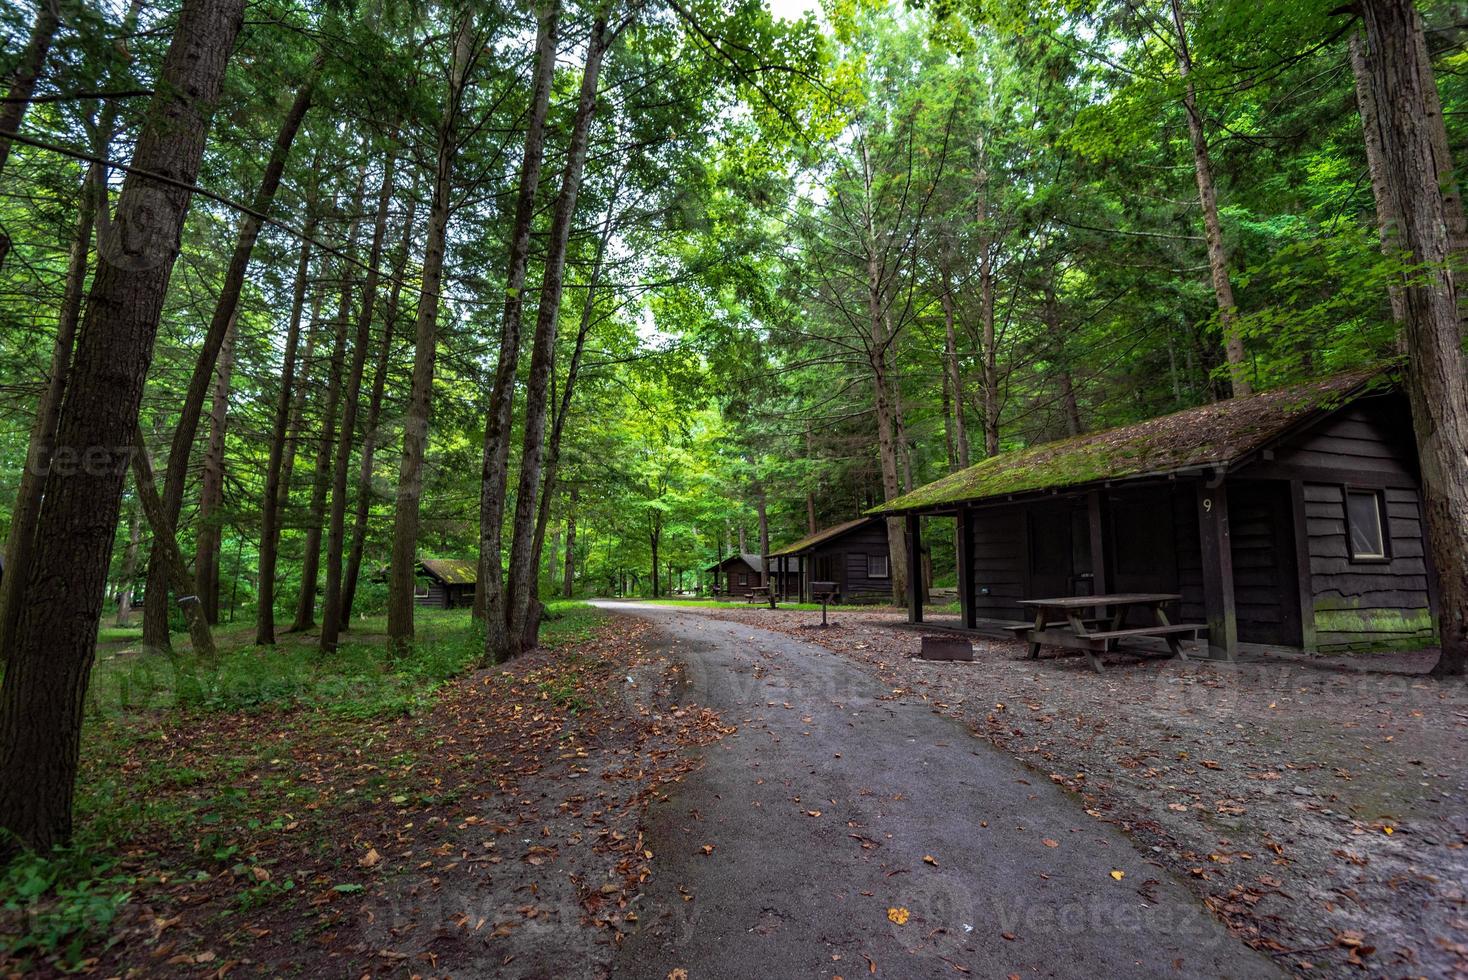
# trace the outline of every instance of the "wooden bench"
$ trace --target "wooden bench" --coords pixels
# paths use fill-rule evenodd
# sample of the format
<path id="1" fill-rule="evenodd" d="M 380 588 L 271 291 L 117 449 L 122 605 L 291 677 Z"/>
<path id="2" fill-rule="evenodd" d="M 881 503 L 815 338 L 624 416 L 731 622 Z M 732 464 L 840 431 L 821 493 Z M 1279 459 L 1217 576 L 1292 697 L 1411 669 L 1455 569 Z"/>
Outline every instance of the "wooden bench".
<path id="1" fill-rule="evenodd" d="M 1205 624 L 1172 624 L 1163 610 L 1163 604 L 1180 599 L 1176 594 L 1150 593 L 1125 593 L 1112 595 L 1062 597 L 1047 599 L 1022 600 L 1021 605 L 1036 609 L 1034 625 L 1013 630 L 1029 642 L 1029 659 L 1037 659 L 1041 646 L 1048 645 L 1080 651 L 1086 655 L 1093 669 L 1099 673 L 1102 669 L 1098 654 L 1110 651 L 1118 639 L 1155 636 L 1165 640 L 1173 657 L 1182 660 L 1187 659 L 1179 638 L 1190 633 L 1193 639 L 1208 631 Z M 1133 608 L 1150 611 L 1155 625 L 1131 628 L 1122 628 L 1128 610 Z M 1082 619 L 1082 611 L 1106 608 L 1113 609 L 1111 618 Z"/>
<path id="2" fill-rule="evenodd" d="M 770 599 L 770 587 L 755 587 L 748 592 L 745 597 L 748 604 L 753 604 L 757 602 L 768 602 Z"/>

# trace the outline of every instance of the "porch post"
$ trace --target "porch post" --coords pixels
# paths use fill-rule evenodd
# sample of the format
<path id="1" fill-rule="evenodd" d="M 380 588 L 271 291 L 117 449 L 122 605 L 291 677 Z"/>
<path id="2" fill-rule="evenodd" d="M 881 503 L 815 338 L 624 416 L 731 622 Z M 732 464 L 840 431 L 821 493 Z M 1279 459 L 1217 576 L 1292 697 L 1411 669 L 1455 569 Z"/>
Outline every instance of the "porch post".
<path id="1" fill-rule="evenodd" d="M 1308 519 L 1305 504 L 1303 480 L 1291 480 L 1289 484 L 1295 553 L 1295 561 L 1302 648 L 1314 652 L 1318 646 L 1315 622 L 1313 579 L 1309 541 Z"/>
<path id="2" fill-rule="evenodd" d="M 957 580 L 963 627 L 970 629 L 977 628 L 977 611 L 973 593 L 973 559 L 972 510 L 966 506 L 959 506 L 956 517 L 957 545 L 956 549 L 957 563 Z"/>
<path id="3" fill-rule="evenodd" d="M 1222 484 L 1212 486 L 1200 481 L 1196 486 L 1197 513 L 1199 522 L 1205 611 L 1209 630 L 1209 657 L 1233 662 L 1237 653 L 1238 644 L 1233 572 L 1230 543 L 1226 487 Z"/>
<path id="4" fill-rule="evenodd" d="M 1106 567 L 1105 528 L 1105 502 L 1101 491 L 1095 489 L 1087 494 L 1088 522 L 1092 570 L 1092 595 L 1102 595 L 1110 591 Z"/>
<path id="5" fill-rule="evenodd" d="M 913 623 L 923 622 L 922 590 L 921 543 L 920 519 L 916 514 L 911 513 L 906 516 L 907 560 L 908 572 L 907 579 L 909 607 L 909 621 Z"/>

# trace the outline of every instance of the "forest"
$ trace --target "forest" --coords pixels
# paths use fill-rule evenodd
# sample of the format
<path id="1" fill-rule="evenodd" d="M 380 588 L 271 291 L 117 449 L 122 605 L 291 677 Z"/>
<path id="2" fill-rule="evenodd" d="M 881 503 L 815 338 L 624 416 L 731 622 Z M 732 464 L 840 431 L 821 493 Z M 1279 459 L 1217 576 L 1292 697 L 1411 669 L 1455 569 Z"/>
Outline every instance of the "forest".
<path id="1" fill-rule="evenodd" d="M 1439 574 L 1440 676 L 1461 675 L 1468 653 L 1468 389 L 1456 276 L 1468 236 L 1455 166 L 1468 144 L 1468 9 L 1441 0 L 1045 0 L 823 0 L 819 5 L 738 0 L 537 0 L 533 3 L 240 0 L 8 0 L 0 5 L 5 96 L 0 108 L 0 632 L 0 854 L 64 847 L 105 809 L 85 787 L 98 681 L 116 647 L 143 665 L 292 652 L 305 665 L 370 654 L 389 675 L 441 642 L 446 617 L 422 607 L 420 560 L 449 559 L 474 572 L 453 630 L 461 670 L 505 665 L 580 628 L 587 597 L 707 596 L 710 567 L 736 554 L 761 555 L 1002 453 L 1380 364 L 1399 372 L 1410 403 L 1431 554 Z M 923 537 L 934 588 L 953 585 L 954 542 L 936 529 Z M 893 603 L 902 605 L 910 574 L 902 521 L 888 521 Z"/>

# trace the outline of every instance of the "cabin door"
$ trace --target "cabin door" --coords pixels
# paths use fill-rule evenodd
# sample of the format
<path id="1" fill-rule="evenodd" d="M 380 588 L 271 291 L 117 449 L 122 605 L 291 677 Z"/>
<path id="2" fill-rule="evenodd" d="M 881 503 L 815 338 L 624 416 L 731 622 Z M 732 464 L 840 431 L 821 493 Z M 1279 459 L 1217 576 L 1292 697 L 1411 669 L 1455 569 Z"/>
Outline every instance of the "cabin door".
<path id="1" fill-rule="evenodd" d="M 1107 502 L 1110 519 L 1110 570 L 1109 593 L 1179 593 L 1171 494 L 1167 488 L 1132 492 L 1112 495 Z"/>
<path id="2" fill-rule="evenodd" d="M 1288 484 L 1283 481 L 1231 481 L 1227 488 L 1230 547 L 1234 580 L 1235 608 L 1239 639 L 1245 642 L 1300 646 L 1302 639 L 1292 514 Z"/>
<path id="3" fill-rule="evenodd" d="M 1086 509 L 1068 502 L 1054 505 L 1035 506 L 1027 509 L 1028 573 L 1026 598 L 1046 598 L 1090 593 L 1090 547 Z"/>

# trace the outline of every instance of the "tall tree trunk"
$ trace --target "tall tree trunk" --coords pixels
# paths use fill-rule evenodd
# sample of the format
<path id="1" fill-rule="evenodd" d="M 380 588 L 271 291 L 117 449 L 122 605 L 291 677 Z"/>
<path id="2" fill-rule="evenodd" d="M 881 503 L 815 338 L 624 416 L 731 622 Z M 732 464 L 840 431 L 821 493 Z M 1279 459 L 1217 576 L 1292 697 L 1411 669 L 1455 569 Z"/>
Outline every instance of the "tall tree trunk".
<path id="1" fill-rule="evenodd" d="M 391 649 L 402 650 L 413 640 L 414 583 L 424 460 L 426 455 L 436 353 L 437 325 L 457 141 L 457 122 L 475 51 L 472 12 L 467 8 L 458 15 L 450 63 L 447 93 L 438 129 L 436 158 L 417 312 L 414 361 L 396 498 L 388 600 L 388 636 Z"/>
<path id="2" fill-rule="evenodd" d="M 112 240 L 102 248 L 84 312 L 55 445 L 85 452 L 87 464 L 48 471 L 36 533 L 48 546 L 39 550 L 27 573 L 27 593 L 0 686 L 0 824 L 14 844 L 45 851 L 69 839 L 84 704 L 128 458 L 134 445 L 139 407 L 163 304 L 190 198 L 187 187 L 196 181 L 208 126 L 243 13 L 243 0 L 185 0 L 132 161 L 136 171 L 126 176 L 118 204 Z M 178 183 L 162 184 L 138 173 L 165 175 Z"/>
<path id="3" fill-rule="evenodd" d="M 138 569 L 138 562 L 142 523 L 140 519 L 139 503 L 135 499 L 128 507 L 128 519 L 129 533 L 120 576 L 115 624 L 120 627 L 127 627 L 130 623 L 135 582 Z"/>
<path id="4" fill-rule="evenodd" d="M 215 363 L 226 332 L 236 315 L 246 273 L 263 222 L 259 216 L 269 213 L 293 144 L 312 101 L 320 65 L 319 56 L 284 117 L 248 213 L 241 216 L 234 249 L 220 289 L 220 293 L 186 391 L 169 452 L 162 493 L 169 524 L 176 526 L 181 512 L 191 455 L 205 401 L 214 378 Z M 169 641 L 166 614 L 166 584 L 161 575 L 162 563 L 150 560 L 150 573 L 145 596 L 144 643 L 157 647 L 166 647 Z"/>
<path id="5" fill-rule="evenodd" d="M 1181 0 L 1171 0 L 1172 17 L 1175 30 L 1177 65 L 1184 84 L 1184 105 L 1193 153 L 1196 182 L 1204 221 L 1209 263 L 1223 337 L 1232 392 L 1235 397 L 1252 395 L 1252 386 L 1248 376 L 1248 364 L 1242 338 L 1237 325 L 1235 305 L 1229 273 L 1229 261 L 1219 217 L 1216 189 L 1203 117 L 1197 105 L 1195 89 L 1192 79 L 1192 62 Z"/>
<path id="6" fill-rule="evenodd" d="M 215 387 L 211 408 L 208 440 L 203 465 L 195 549 L 194 592 L 201 604 L 206 621 L 212 626 L 219 623 L 219 552 L 221 541 L 221 527 L 218 512 L 223 502 L 225 474 L 225 441 L 228 418 L 228 409 L 237 325 L 237 315 L 231 321 L 223 340 L 217 361 Z"/>
<path id="7" fill-rule="evenodd" d="M 565 539 L 566 545 L 562 593 L 563 597 L 569 599 L 574 597 L 576 541 L 576 521 L 579 498 L 579 485 L 573 483 L 570 488 L 567 510 Z"/>
<path id="8" fill-rule="evenodd" d="M 950 271 L 945 266 L 942 300 L 945 322 L 945 372 L 953 399 L 953 438 L 957 468 L 967 468 L 970 464 L 970 455 L 965 414 L 965 399 L 956 341 L 956 316 Z"/>
<path id="9" fill-rule="evenodd" d="M 308 240 L 302 240 L 292 295 L 292 302 L 283 356 L 282 373 L 273 419 L 265 485 L 262 497 L 257 593 L 256 644 L 270 645 L 275 642 L 274 603 L 276 570 L 280 532 L 279 519 L 284 497 L 282 492 L 284 460 L 294 391 L 301 323 L 309 275 L 311 248 Z M 314 213 L 306 222 L 305 239 L 314 236 L 316 222 Z M 304 360 L 310 359 L 310 341 Z"/>
<path id="10" fill-rule="evenodd" d="M 326 589 L 319 646 L 322 652 L 335 651 L 346 613 L 343 589 L 343 566 L 346 543 L 346 518 L 351 452 L 355 439 L 357 413 L 367 353 L 371 343 L 371 331 L 396 166 L 396 151 L 389 153 L 385 162 L 379 193 L 358 325 L 353 344 L 351 364 L 346 378 L 340 430 L 332 473 L 333 485 L 327 537 Z"/>
<path id="11" fill-rule="evenodd" d="M 1442 197 L 1431 126 L 1422 107 L 1434 96 L 1431 67 L 1422 63 L 1423 49 L 1416 39 L 1417 13 L 1412 0 L 1361 0 L 1360 9 L 1371 51 L 1371 82 L 1390 199 L 1386 206 L 1399 217 L 1394 244 L 1406 252 L 1415 266 L 1429 270 L 1406 279 L 1401 288 L 1407 356 L 1406 383 L 1418 449 L 1429 550 L 1438 575 L 1441 656 L 1432 673 L 1436 676 L 1459 676 L 1468 668 L 1468 368 L 1462 347 L 1450 233 Z"/>
<path id="12" fill-rule="evenodd" d="M 564 282 L 566 257 L 586 157 L 608 28 L 605 13 L 592 24 L 578 102 L 567 152 L 567 160 L 552 222 L 545 260 L 527 383 L 520 472 L 517 491 L 505 605 L 508 617 L 507 644 L 499 652 L 486 648 L 492 659 L 502 659 L 526 648 L 526 622 L 537 589 L 536 506 L 544 459 L 546 422 Z"/>
<path id="13" fill-rule="evenodd" d="M 997 455 L 999 444 L 999 397 L 995 317 L 996 301 L 996 286 L 994 270 L 994 239 L 988 205 L 988 172 L 984 139 L 980 136 L 978 153 L 980 161 L 977 176 L 977 218 L 982 230 L 979 251 L 980 335 L 982 361 L 982 400 L 984 411 L 983 428 L 986 457 Z M 954 388 L 956 398 L 962 403 L 963 389 L 959 386 Z"/>
<path id="14" fill-rule="evenodd" d="M 411 250 L 416 205 L 417 185 L 409 197 L 404 218 L 403 236 L 384 313 L 383 337 L 375 366 L 362 446 L 358 485 L 350 548 L 343 583 L 341 629 L 348 630 L 364 553 L 373 489 L 374 462 L 379 436 L 378 429 L 398 317 L 401 288 Z"/>
<path id="15" fill-rule="evenodd" d="M 1056 372 L 1056 380 L 1068 435 L 1074 436 L 1082 433 L 1084 428 L 1074 387 L 1074 382 L 1065 352 L 1065 339 L 1060 307 L 1053 283 L 1047 279 L 1042 289 L 1041 320 L 1045 324 Z"/>
<path id="16" fill-rule="evenodd" d="M 1389 189 L 1384 156 L 1381 144 L 1380 122 L 1371 86 L 1371 77 L 1364 40 L 1360 33 L 1353 31 L 1348 39 L 1349 54 L 1355 83 L 1358 111 L 1361 119 L 1368 173 L 1376 205 L 1378 232 L 1383 252 L 1390 253 L 1393 249 L 1392 238 L 1399 221 Z M 1400 287 L 1393 283 L 1388 286 L 1389 300 L 1394 322 L 1399 324 L 1404 321 L 1405 313 Z"/>
<path id="17" fill-rule="evenodd" d="M 485 659 L 493 663 L 508 647 L 508 626 L 502 555 L 503 523 L 515 386 L 520 350 L 524 299 L 523 295 L 538 184 L 543 163 L 545 122 L 555 68 L 560 4 L 555 0 L 540 15 L 531 96 L 514 221 L 509 243 L 498 365 L 486 415 L 486 428 L 481 478 L 479 555 L 474 614 L 485 622 Z"/>
<path id="18" fill-rule="evenodd" d="M 338 439 L 350 443 L 351 433 L 343 431 L 338 434 L 337 419 L 343 388 L 343 373 L 348 326 L 352 315 L 352 298 L 355 283 L 352 277 L 353 263 L 344 260 L 340 265 L 342 280 L 326 389 L 307 516 L 304 549 L 301 567 L 301 580 L 295 616 L 289 631 L 300 632 L 315 626 L 315 607 L 319 581 L 320 555 L 334 448 Z M 354 217 L 349 228 L 346 247 L 348 257 L 354 256 L 359 219 Z M 359 181 L 353 212 L 360 213 L 363 187 Z"/>
<path id="19" fill-rule="evenodd" d="M 135 450 L 132 455 L 132 470 L 140 504 L 149 522 L 154 539 L 160 546 L 154 553 L 164 562 L 164 579 L 177 597 L 190 634 L 193 651 L 199 655 L 212 657 L 215 651 L 209 623 L 199 596 L 191 593 L 193 585 L 173 528 L 168 520 L 157 488 L 153 469 L 141 428 L 135 430 Z"/>

